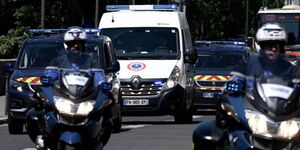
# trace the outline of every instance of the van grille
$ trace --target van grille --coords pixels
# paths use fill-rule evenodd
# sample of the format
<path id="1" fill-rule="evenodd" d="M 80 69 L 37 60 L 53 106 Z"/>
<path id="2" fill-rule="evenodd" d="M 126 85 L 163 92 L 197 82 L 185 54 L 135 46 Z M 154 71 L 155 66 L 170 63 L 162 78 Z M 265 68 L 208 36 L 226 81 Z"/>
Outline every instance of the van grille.
<path id="1" fill-rule="evenodd" d="M 125 82 L 121 83 L 121 90 L 122 96 L 155 96 L 160 94 L 162 89 L 163 84 L 158 85 L 154 84 L 154 81 L 150 81 L 148 82 L 142 82 L 139 88 L 133 88 L 133 87 L 130 82 Z"/>
<path id="2" fill-rule="evenodd" d="M 227 81 L 196 81 L 198 85 L 200 85 L 202 87 L 223 87 L 226 82 Z"/>

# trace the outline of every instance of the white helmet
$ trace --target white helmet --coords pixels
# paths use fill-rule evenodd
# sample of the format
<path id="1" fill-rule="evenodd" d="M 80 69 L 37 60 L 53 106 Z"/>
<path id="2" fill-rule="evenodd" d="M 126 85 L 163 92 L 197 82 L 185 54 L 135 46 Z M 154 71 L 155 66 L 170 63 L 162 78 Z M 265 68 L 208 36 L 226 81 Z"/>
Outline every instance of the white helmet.
<path id="1" fill-rule="evenodd" d="M 86 32 L 79 27 L 70 27 L 64 35 L 64 40 L 66 43 L 70 41 L 85 41 L 87 39 L 87 35 Z"/>
<path id="2" fill-rule="evenodd" d="M 279 44 L 285 44 L 287 41 L 287 34 L 284 28 L 283 28 L 277 23 L 267 23 L 263 25 L 262 26 L 262 27 L 258 29 L 257 33 L 256 34 L 256 39 L 259 44 L 262 44 L 263 42 L 272 41 L 277 41 L 281 43 Z"/>

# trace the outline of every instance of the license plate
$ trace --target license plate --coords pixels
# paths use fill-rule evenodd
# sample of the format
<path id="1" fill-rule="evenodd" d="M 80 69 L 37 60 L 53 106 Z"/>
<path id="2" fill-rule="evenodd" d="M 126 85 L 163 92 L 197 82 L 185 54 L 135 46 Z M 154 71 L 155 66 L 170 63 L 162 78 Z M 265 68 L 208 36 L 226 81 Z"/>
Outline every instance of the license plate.
<path id="1" fill-rule="evenodd" d="M 204 98 L 214 98 L 214 93 L 204 92 L 203 95 Z"/>
<path id="2" fill-rule="evenodd" d="M 123 101 L 123 105 L 126 106 L 128 106 L 141 105 L 146 106 L 144 105 L 149 105 L 149 100 L 147 99 L 124 99 Z"/>

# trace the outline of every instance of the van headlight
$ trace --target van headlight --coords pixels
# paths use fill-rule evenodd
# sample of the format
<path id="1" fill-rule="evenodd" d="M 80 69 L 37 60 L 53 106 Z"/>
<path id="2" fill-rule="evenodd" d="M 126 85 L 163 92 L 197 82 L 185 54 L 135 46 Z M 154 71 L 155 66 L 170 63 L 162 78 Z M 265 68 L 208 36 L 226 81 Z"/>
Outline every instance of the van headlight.
<path id="1" fill-rule="evenodd" d="M 175 66 L 172 72 L 171 73 L 171 74 L 168 79 L 166 83 L 166 87 L 169 88 L 171 88 L 178 84 L 181 74 L 180 73 L 180 68 L 177 66 Z"/>
<path id="2" fill-rule="evenodd" d="M 268 137 L 277 137 L 286 139 L 290 139 L 294 137 L 299 131 L 300 127 L 300 120 L 298 119 L 292 119 L 280 122 L 275 122 L 269 119 L 264 115 L 258 112 L 250 110 L 245 110 L 246 116 L 247 120 L 248 118 L 248 123 L 250 128 L 254 134 L 261 135 Z"/>
<path id="3" fill-rule="evenodd" d="M 20 92 L 26 91 L 30 90 L 28 88 L 28 85 L 26 83 L 20 82 L 14 80 L 10 80 L 9 86 L 13 89 L 14 89 Z"/>
<path id="4" fill-rule="evenodd" d="M 95 101 L 93 100 L 86 101 L 79 103 L 75 103 L 67 99 L 61 98 L 63 97 L 54 96 L 54 98 L 55 106 L 59 113 L 62 114 L 73 116 L 77 115 L 80 116 L 86 116 L 93 110 L 95 103 Z"/>

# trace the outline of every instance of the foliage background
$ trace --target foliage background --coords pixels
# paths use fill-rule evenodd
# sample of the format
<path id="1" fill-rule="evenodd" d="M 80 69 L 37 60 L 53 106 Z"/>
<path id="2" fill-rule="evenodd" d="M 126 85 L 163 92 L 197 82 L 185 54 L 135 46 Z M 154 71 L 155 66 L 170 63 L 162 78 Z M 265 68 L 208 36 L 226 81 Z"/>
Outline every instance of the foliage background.
<path id="1" fill-rule="evenodd" d="M 193 40 L 214 40 L 227 39 L 241 37 L 246 34 L 246 0 L 182 0 L 186 6 L 186 14 L 189 24 Z M 14 58 L 17 56 L 18 50 L 23 40 L 29 36 L 26 31 L 31 28 L 40 28 L 41 16 L 41 0 L 0 0 L 0 58 Z M 45 28 L 66 28 L 70 26 L 95 27 L 95 0 L 45 0 L 46 4 L 45 17 Z M 261 6 L 265 5 L 269 8 L 282 7 L 284 3 L 284 0 L 249 0 L 249 9 L 248 18 L 249 26 L 248 30 L 249 36 L 253 36 L 254 32 L 251 26 L 251 22 Z M 180 0 L 99 0 L 99 21 L 102 14 L 105 10 L 105 5 L 110 4 L 170 4 L 178 2 Z"/>

